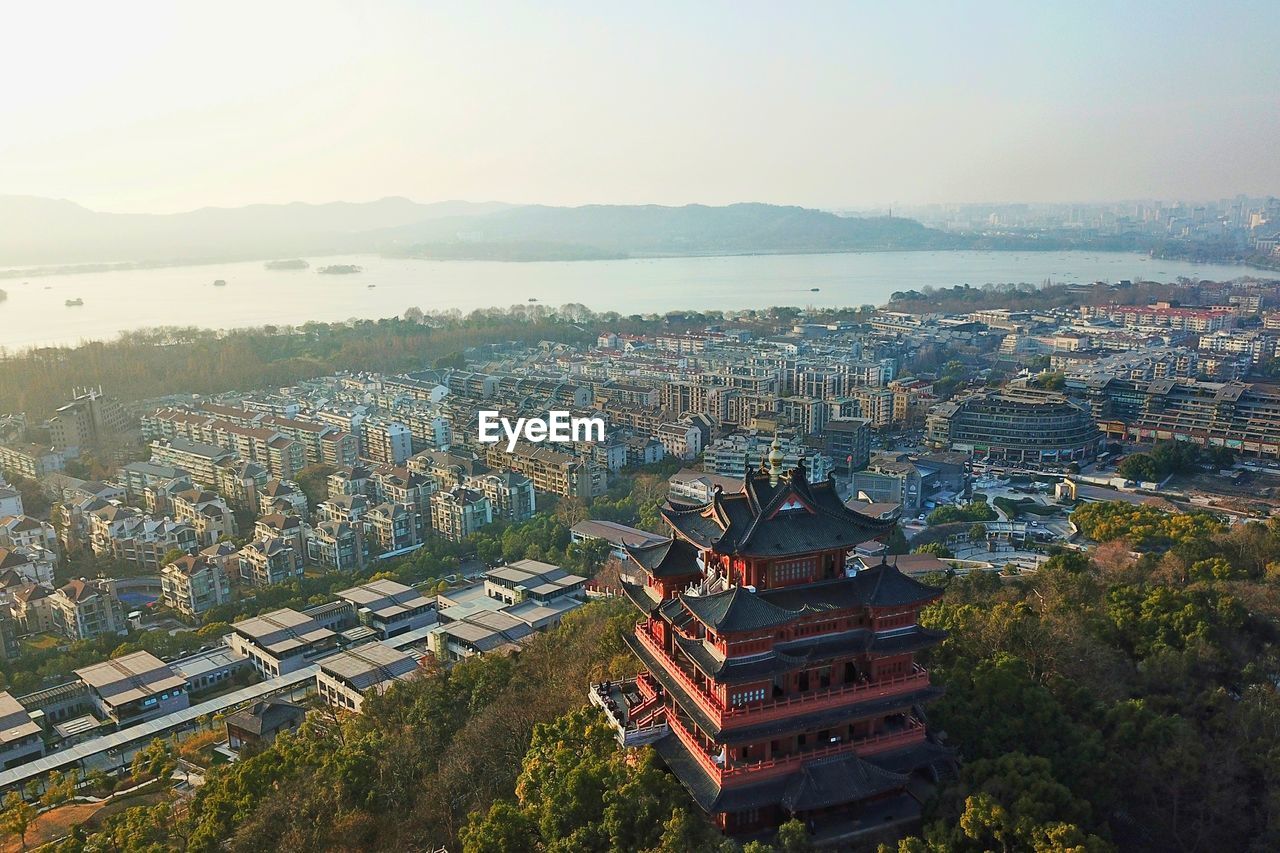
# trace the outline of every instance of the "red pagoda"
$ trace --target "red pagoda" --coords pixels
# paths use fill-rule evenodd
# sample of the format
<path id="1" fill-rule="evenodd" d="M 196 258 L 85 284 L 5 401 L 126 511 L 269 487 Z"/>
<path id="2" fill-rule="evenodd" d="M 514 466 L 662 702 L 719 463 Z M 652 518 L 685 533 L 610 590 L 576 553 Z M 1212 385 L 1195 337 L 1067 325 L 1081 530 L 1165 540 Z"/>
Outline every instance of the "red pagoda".
<path id="1" fill-rule="evenodd" d="M 783 474 L 777 443 L 759 471 L 748 471 L 740 493 L 718 491 L 705 506 L 667 505 L 662 513 L 672 535 L 665 542 L 629 549 L 622 588 L 645 615 L 627 641 L 647 669 L 633 682 L 592 686 L 592 698 L 618 726 L 623 744 L 651 743 L 698 803 L 726 833 L 759 833 L 797 816 L 817 833 L 848 840 L 918 820 L 920 803 L 909 793 L 914 778 L 936 780 L 935 766 L 951 763 L 950 752 L 929 737 L 921 708 L 941 693 L 913 657 L 944 635 L 918 626 L 919 609 L 942 594 L 883 562 L 856 571 L 852 553 L 872 551 L 898 522 L 861 515 L 841 502 L 832 480 L 810 484 L 803 465 Z"/>

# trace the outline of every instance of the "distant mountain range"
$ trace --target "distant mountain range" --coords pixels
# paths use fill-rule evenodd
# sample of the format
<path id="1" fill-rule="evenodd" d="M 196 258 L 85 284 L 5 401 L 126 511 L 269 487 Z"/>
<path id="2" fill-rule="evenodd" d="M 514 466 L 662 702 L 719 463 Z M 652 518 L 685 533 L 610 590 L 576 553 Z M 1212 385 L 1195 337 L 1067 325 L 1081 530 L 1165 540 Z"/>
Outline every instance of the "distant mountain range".
<path id="1" fill-rule="evenodd" d="M 912 220 L 893 218 L 852 218 L 800 207 L 748 203 L 723 206 L 594 205 L 578 207 L 523 206 L 455 201 L 421 204 L 397 196 L 366 203 L 255 205 L 237 208 L 210 208 L 168 215 L 113 214 L 93 211 L 68 201 L 21 196 L 0 196 L 0 267 L 98 263 L 170 264 L 374 252 L 402 256 L 467 259 L 529 260 L 758 253 L 794 253 L 967 248 L 970 238 L 930 229 Z"/>

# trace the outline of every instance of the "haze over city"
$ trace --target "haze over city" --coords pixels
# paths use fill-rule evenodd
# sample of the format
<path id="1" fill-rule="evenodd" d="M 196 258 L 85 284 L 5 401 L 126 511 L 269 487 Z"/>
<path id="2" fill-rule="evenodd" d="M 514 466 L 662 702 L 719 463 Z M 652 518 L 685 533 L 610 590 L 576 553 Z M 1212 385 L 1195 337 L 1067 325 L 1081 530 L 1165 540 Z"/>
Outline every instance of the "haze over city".
<path id="1" fill-rule="evenodd" d="M 456 198 L 564 205 L 759 201 L 840 209 L 937 202 L 1201 199 L 1280 193 L 1277 19 L 1267 4 L 1169 4 L 1141 11 L 1123 4 L 925 4 L 906 16 L 891 4 L 649 4 L 627 8 L 594 4 L 283 3 L 22 5 L 8 10 L 0 73 L 9 80 L 0 145 L 0 187 L 5 193 L 69 199 L 96 210 L 158 213 L 265 202 L 367 200 L 395 194 L 428 201 Z"/>
<path id="2" fill-rule="evenodd" d="M 1280 851 L 1280 26 L 1276 3 L 438 2 L 423 0 L 50 3 L 5 9 L 0 110 L 0 852 L 431 851 L 435 853 L 1195 853 Z"/>

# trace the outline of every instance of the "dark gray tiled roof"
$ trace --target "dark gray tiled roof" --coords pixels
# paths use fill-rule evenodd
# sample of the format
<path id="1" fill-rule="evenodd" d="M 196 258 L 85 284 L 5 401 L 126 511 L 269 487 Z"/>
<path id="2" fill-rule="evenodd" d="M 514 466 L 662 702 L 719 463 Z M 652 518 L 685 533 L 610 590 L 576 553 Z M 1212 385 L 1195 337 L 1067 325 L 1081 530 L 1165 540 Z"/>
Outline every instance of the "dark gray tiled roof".
<path id="1" fill-rule="evenodd" d="M 735 586 L 726 591 L 710 595 L 698 595 L 680 594 L 679 598 L 698 620 L 715 631 L 729 633 L 765 629 L 788 623 L 801 615 L 801 611 L 784 608 L 771 603 L 744 587 Z"/>
<path id="2" fill-rule="evenodd" d="M 792 778 L 780 801 L 784 808 L 792 812 L 813 810 L 867 798 L 903 787 L 909 777 L 905 774 L 894 773 L 876 766 L 853 755 L 839 755 L 806 763 Z"/>
<path id="3" fill-rule="evenodd" d="M 799 467 L 772 483 L 768 474 L 756 471 L 747 473 L 742 493 L 728 495 L 718 491 L 712 501 L 700 507 L 668 506 L 662 510 L 665 519 L 681 536 L 701 547 L 714 547 L 722 553 L 772 557 L 839 548 L 849 548 L 889 532 L 896 523 L 896 518 L 880 519 L 864 515 L 846 506 L 839 497 L 831 480 L 815 484 L 808 482 L 803 468 Z"/>
<path id="4" fill-rule="evenodd" d="M 632 546 L 624 543 L 623 547 L 629 556 L 652 577 L 676 577 L 700 575 L 702 571 L 697 561 L 698 550 L 688 542 L 673 537 L 664 541 L 647 545 Z"/>
<path id="5" fill-rule="evenodd" d="M 905 575 L 893 566 L 882 564 L 859 572 L 856 576 L 840 578 L 816 583 L 760 591 L 758 595 L 783 608 L 797 609 L 806 605 L 816 610 L 829 609 L 851 609 L 865 606 L 882 607 L 924 603 L 941 595 L 943 591 L 939 588 L 926 585 Z"/>
<path id="6" fill-rule="evenodd" d="M 748 785 L 736 785 L 724 788 L 704 770 L 676 735 L 671 734 L 652 744 L 660 756 L 699 805 L 707 812 L 730 812 L 775 805 L 797 810 L 822 807 L 810 804 L 821 802 L 828 806 L 864 799 L 877 793 L 885 793 L 905 786 L 908 776 L 888 769 L 881 763 L 851 755 L 817 760 L 801 767 L 796 773 Z M 847 761 L 849 766 L 837 766 Z"/>

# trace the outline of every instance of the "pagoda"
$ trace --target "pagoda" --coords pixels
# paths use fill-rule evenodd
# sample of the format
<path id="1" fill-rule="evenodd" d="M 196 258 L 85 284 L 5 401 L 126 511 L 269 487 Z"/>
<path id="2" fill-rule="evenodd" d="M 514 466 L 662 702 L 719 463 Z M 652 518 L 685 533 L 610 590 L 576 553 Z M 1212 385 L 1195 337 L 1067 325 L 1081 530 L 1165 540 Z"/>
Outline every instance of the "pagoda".
<path id="1" fill-rule="evenodd" d="M 763 832 L 798 817 L 812 830 L 845 840 L 914 822 L 920 816 L 914 781 L 936 780 L 935 767 L 951 763 L 950 751 L 930 739 L 922 707 L 941 693 L 915 659 L 915 652 L 939 642 L 944 634 L 918 625 L 919 611 L 943 592 L 908 577 L 883 560 L 859 571 L 853 553 L 875 553 L 898 521 L 861 515 L 841 502 L 833 480 L 810 484 L 803 463 L 785 473 L 777 440 L 759 469 L 747 471 L 740 493 L 717 492 L 702 506 L 667 505 L 661 512 L 671 534 L 662 542 L 629 548 L 621 586 L 644 616 L 627 642 L 646 668 L 634 681 L 592 686 L 592 700 L 606 710 L 625 744 L 652 743 L 673 773 L 722 830 L 734 834 Z"/>

